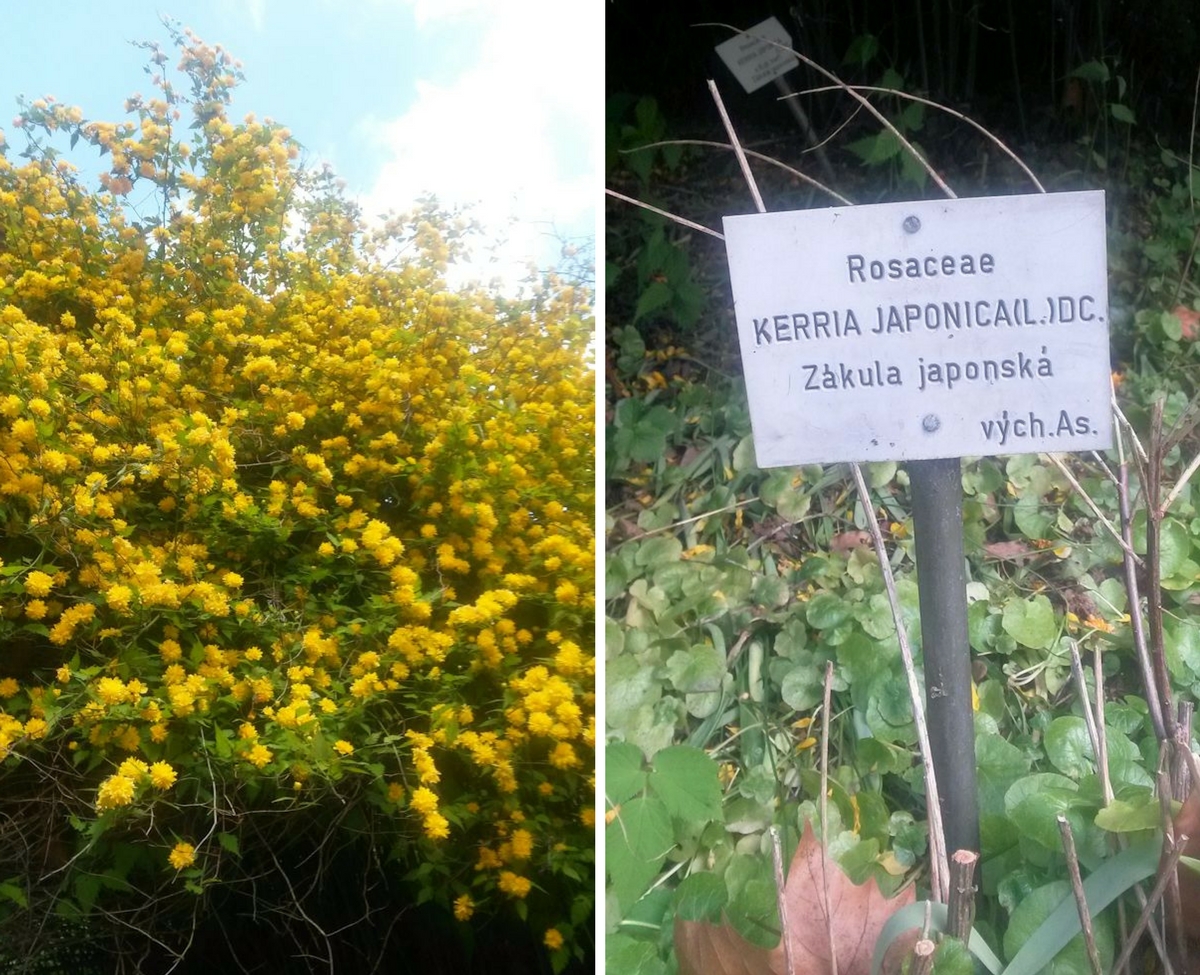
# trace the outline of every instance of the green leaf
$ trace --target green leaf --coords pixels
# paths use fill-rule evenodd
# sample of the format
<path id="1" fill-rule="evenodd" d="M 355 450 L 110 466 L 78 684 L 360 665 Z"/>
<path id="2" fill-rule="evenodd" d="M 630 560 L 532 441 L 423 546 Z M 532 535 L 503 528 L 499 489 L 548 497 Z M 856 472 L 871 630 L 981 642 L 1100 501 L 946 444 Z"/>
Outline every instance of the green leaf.
<path id="1" fill-rule="evenodd" d="M 28 908 L 28 903 L 24 889 L 17 881 L 18 877 L 13 880 L 0 883 L 0 897 L 14 902 L 23 908 Z"/>
<path id="2" fill-rule="evenodd" d="M 1045 746 L 1048 758 L 1059 771 L 1071 778 L 1078 779 L 1094 771 L 1094 753 L 1084 718 L 1069 715 L 1054 719 L 1045 732 Z"/>
<path id="3" fill-rule="evenodd" d="M 1029 761 L 1025 754 L 1017 747 L 998 735 L 976 735 L 975 752 L 981 813 L 998 814 L 1004 812 L 1004 796 L 1012 784 L 1029 771 Z"/>
<path id="4" fill-rule="evenodd" d="M 1181 340 L 1182 336 L 1182 324 L 1179 318 L 1173 313 L 1165 311 L 1161 313 L 1159 318 L 1160 326 L 1164 336 L 1169 340 L 1177 342 Z"/>
<path id="5" fill-rule="evenodd" d="M 1109 103 L 1110 113 L 1114 119 L 1125 124 L 1132 125 L 1136 124 L 1136 119 L 1132 110 L 1127 106 L 1121 103 Z"/>
<path id="6" fill-rule="evenodd" d="M 865 165 L 879 165 L 886 162 L 901 153 L 902 149 L 901 143 L 892 131 L 885 129 L 877 134 L 859 139 L 849 144 L 846 148 L 861 159 Z"/>
<path id="7" fill-rule="evenodd" d="M 661 687 L 656 681 L 652 670 L 644 666 L 633 656 L 622 656 L 608 663 L 606 670 L 606 718 L 611 726 L 620 727 L 622 721 L 644 704 L 653 703 L 661 694 Z"/>
<path id="8" fill-rule="evenodd" d="M 1047 649 L 1057 639 L 1059 627 L 1049 600 L 1046 596 L 1039 594 L 1027 600 L 1016 596 L 1010 598 L 1003 607 L 1002 628 L 1021 645 L 1034 649 Z"/>
<path id="9" fill-rule="evenodd" d="M 644 893 L 668 853 L 675 846 L 669 813 L 663 802 L 655 796 L 635 798 L 624 804 L 606 828 L 605 861 L 608 874 L 623 916 Z"/>
<path id="10" fill-rule="evenodd" d="M 679 885 L 675 892 L 676 904 L 676 916 L 686 920 L 720 923 L 721 913 L 728 901 L 728 893 L 723 878 L 715 874 L 706 872 L 698 872 L 686 877 Z"/>
<path id="11" fill-rule="evenodd" d="M 631 975 L 666 975 L 667 967 L 658 956 L 654 944 L 643 940 L 636 940 L 620 933 L 607 937 L 605 944 L 606 955 L 604 971 L 627 973 Z"/>
<path id="12" fill-rule="evenodd" d="M 654 756 L 649 777 L 650 785 L 671 815 L 691 824 L 721 819 L 722 795 L 716 762 L 701 749 L 687 745 L 675 745 L 663 749 Z"/>
<path id="13" fill-rule="evenodd" d="M 1110 73 L 1106 64 L 1098 60 L 1094 60 L 1082 64 L 1069 73 L 1069 77 L 1078 78 L 1084 81 L 1100 84 L 1106 83 L 1109 79 Z"/>
<path id="14" fill-rule="evenodd" d="M 217 837 L 219 845 L 225 850 L 235 856 L 240 856 L 239 840 L 236 834 L 228 832 L 218 832 Z"/>
<path id="15" fill-rule="evenodd" d="M 1017 906 L 1010 919 L 1004 938 L 1005 954 L 1015 961 L 1018 952 L 1024 950 L 1041 930 L 1059 906 L 1065 903 L 1075 914 L 1072 925 L 1070 917 L 1064 918 L 1064 926 L 1077 932 L 1079 925 L 1076 905 L 1068 883 L 1064 880 L 1058 880 L 1037 888 Z M 1091 971 L 1082 934 L 1076 934 L 1055 952 L 1048 965 L 1039 970 L 1049 975 L 1090 975 Z M 1113 939 L 1111 927 L 1106 918 L 1093 914 L 1092 923 L 1096 946 L 1101 959 L 1102 970 L 1108 971 L 1113 961 Z"/>
<path id="16" fill-rule="evenodd" d="M 851 617 L 852 609 L 842 598 L 830 592 L 820 592 L 807 603 L 805 615 L 809 625 L 818 630 L 825 630 L 832 629 Z"/>
<path id="17" fill-rule="evenodd" d="M 668 660 L 666 665 L 667 675 L 675 690 L 685 693 L 696 692 L 712 692 L 720 690 L 726 670 L 724 655 L 715 647 L 710 644 L 699 644 L 687 650 L 676 651 Z"/>
<path id="18" fill-rule="evenodd" d="M 1158 828 L 1162 821 L 1162 814 L 1158 800 L 1152 797 L 1148 797 L 1139 803 L 1116 799 L 1097 813 L 1094 821 L 1097 826 L 1110 832 L 1133 832 Z"/>
<path id="19" fill-rule="evenodd" d="M 813 708 L 823 699 L 824 667 L 811 652 L 804 652 L 800 655 L 805 659 L 798 661 L 794 667 L 786 673 L 781 682 L 780 693 L 785 704 L 794 711 L 807 711 Z"/>
<path id="20" fill-rule="evenodd" d="M 639 297 L 636 307 L 634 318 L 635 322 L 654 311 L 665 307 L 671 302 L 673 295 L 673 290 L 666 281 L 652 281 Z"/>
<path id="21" fill-rule="evenodd" d="M 660 536 L 643 541 L 637 549 L 635 559 L 637 565 L 652 568 L 666 563 L 679 561 L 684 547 L 677 538 L 670 536 Z"/>

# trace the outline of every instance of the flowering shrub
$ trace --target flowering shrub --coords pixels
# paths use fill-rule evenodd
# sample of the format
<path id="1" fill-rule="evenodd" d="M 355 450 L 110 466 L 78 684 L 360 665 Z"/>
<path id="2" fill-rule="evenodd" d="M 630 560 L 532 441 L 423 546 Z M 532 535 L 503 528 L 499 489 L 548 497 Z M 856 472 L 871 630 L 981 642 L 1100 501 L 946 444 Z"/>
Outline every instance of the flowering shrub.
<path id="1" fill-rule="evenodd" d="M 440 277 L 458 232 L 433 204 L 369 230 L 327 172 L 302 169 L 297 142 L 276 123 L 227 116 L 239 69 L 226 52 L 174 31 L 187 96 L 167 77 L 167 54 L 149 44 L 156 97 L 129 99 L 127 122 L 99 123 L 49 99 L 24 104 L 13 126 L 28 139 L 23 161 L 0 141 L 0 812 L 23 838 L 0 840 L 0 919 L 42 906 L 70 918 L 109 919 L 182 952 L 197 899 L 289 868 L 278 850 L 365 845 L 367 858 L 465 921 L 475 912 L 515 908 L 562 967 L 591 935 L 594 776 L 593 383 L 585 352 L 592 328 L 585 295 L 551 281 L 533 302 L 511 302 L 488 292 L 448 293 Z M 64 137 L 96 146 L 112 166 L 92 192 L 53 148 Z M 296 925 L 320 928 L 288 881 Z"/>

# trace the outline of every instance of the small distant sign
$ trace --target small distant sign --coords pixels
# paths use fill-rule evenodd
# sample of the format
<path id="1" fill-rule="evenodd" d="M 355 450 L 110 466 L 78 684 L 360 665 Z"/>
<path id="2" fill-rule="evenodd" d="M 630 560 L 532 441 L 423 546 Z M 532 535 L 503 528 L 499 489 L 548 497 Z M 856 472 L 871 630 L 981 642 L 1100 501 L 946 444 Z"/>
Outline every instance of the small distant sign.
<path id="1" fill-rule="evenodd" d="M 715 50 L 749 94 L 798 66 L 799 61 L 791 52 L 775 45 L 791 48 L 792 43 L 790 35 L 776 17 L 770 18 L 718 45 Z"/>
<path id="2" fill-rule="evenodd" d="M 846 461 L 898 460 L 1107 449 L 1112 443 L 1104 192 L 1080 192 L 843 207 L 725 217 L 724 227 L 739 338 L 758 464 L 767 467 Z"/>

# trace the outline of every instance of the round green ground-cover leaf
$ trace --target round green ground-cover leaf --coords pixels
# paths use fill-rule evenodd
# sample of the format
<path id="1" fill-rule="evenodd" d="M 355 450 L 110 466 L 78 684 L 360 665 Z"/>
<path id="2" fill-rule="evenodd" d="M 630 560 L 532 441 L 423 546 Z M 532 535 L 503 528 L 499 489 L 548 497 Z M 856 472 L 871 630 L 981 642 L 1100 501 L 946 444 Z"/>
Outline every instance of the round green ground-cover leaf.
<path id="1" fill-rule="evenodd" d="M 808 512 L 811 505 L 812 495 L 801 491 L 796 488 L 781 494 L 776 505 L 776 509 L 780 516 L 790 522 L 796 522 L 803 518 Z"/>
<path id="2" fill-rule="evenodd" d="M 1023 751 L 1000 736 L 994 735 L 976 735 L 975 749 L 981 813 L 999 814 L 1003 812 L 1005 794 L 1012 784 L 1029 771 L 1029 760 Z"/>
<path id="3" fill-rule="evenodd" d="M 802 620 L 793 616 L 784 625 L 775 637 L 773 647 L 775 654 L 791 659 L 797 659 L 797 654 L 805 649 L 807 642 L 807 630 Z"/>
<path id="4" fill-rule="evenodd" d="M 853 611 L 851 606 L 840 597 L 830 592 L 823 592 L 816 595 L 808 602 L 805 615 L 809 625 L 818 630 L 829 630 L 850 619 Z"/>
<path id="5" fill-rule="evenodd" d="M 718 649 L 710 644 L 700 644 L 685 650 L 675 651 L 667 661 L 666 668 L 669 679 L 676 690 L 682 692 L 712 692 L 720 690 L 726 667 L 724 656 Z"/>
<path id="6" fill-rule="evenodd" d="M 683 550 L 683 545 L 673 536 L 660 536 L 643 541 L 637 549 L 635 559 L 638 565 L 648 567 L 654 567 L 665 563 L 678 561 Z"/>
<path id="7" fill-rule="evenodd" d="M 780 691 L 783 700 L 793 711 L 806 711 L 815 707 L 823 698 L 824 666 L 818 662 L 818 658 L 810 651 L 801 651 L 795 664 L 782 679 Z"/>
<path id="8" fill-rule="evenodd" d="M 1066 715 L 1053 720 L 1046 731 L 1044 740 L 1047 756 L 1053 765 L 1061 772 L 1071 778 L 1078 779 L 1094 770 L 1094 753 L 1084 718 L 1071 715 Z"/>
<path id="9" fill-rule="evenodd" d="M 700 823 L 721 818 L 722 796 L 716 762 L 701 749 L 686 745 L 675 745 L 661 750 L 653 758 L 649 781 L 655 793 L 662 801 L 671 815 L 690 823 Z"/>
<path id="10" fill-rule="evenodd" d="M 1057 638 L 1059 627 L 1049 600 L 1046 596 L 1040 594 L 1028 599 L 1013 596 L 1004 605 L 1002 621 L 1003 630 L 1020 644 L 1032 649 L 1047 649 Z"/>

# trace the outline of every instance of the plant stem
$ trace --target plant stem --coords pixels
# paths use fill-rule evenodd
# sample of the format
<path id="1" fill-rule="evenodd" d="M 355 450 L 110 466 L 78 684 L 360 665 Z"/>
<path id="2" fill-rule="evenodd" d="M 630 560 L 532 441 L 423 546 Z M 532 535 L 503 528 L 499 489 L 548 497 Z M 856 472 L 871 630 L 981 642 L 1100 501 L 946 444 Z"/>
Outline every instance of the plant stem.
<path id="1" fill-rule="evenodd" d="M 932 756 L 921 691 L 917 677 L 911 646 L 908 640 L 894 579 L 882 534 L 874 515 L 869 493 L 859 465 L 855 463 L 849 466 L 864 509 L 870 514 L 866 519 L 873 540 L 887 595 L 905 668 L 925 783 L 931 866 L 931 884 L 934 897 L 944 903 L 949 899 L 948 866 L 939 792 Z"/>
<path id="2" fill-rule="evenodd" d="M 965 943 L 969 941 L 975 913 L 975 894 L 977 889 L 973 881 L 975 868 L 980 855 L 972 850 L 959 849 L 951 857 L 949 863 L 949 893 L 947 930 L 949 934 Z"/>
<path id="3" fill-rule="evenodd" d="M 936 945 L 931 939 L 920 939 L 913 948 L 913 959 L 910 969 L 910 975 L 928 975 L 932 972 L 934 955 L 936 951 Z"/>
<path id="4" fill-rule="evenodd" d="M 777 903 L 780 920 L 781 938 L 785 954 L 787 975 L 796 975 L 792 951 L 787 912 L 786 883 L 784 872 L 781 840 L 779 827 L 773 824 L 768 830 L 772 845 L 773 864 L 777 895 Z"/>
<path id="5" fill-rule="evenodd" d="M 1058 815 L 1057 820 L 1066 858 L 1069 878 L 1075 898 L 1090 966 L 1094 975 L 1105 975 L 1096 944 L 1089 910 L 1087 904 L 1071 827 L 1065 815 Z"/>
<path id="6" fill-rule="evenodd" d="M 1165 737 L 1175 738 L 1176 725 L 1168 671 L 1166 666 L 1162 608 L 1160 534 L 1162 515 L 1160 504 L 1161 477 L 1165 456 L 1162 434 L 1162 419 L 1163 401 L 1161 397 L 1153 404 L 1146 486 L 1147 522 L 1146 531 L 1147 610 L 1149 629 L 1149 645 L 1154 672 L 1155 687 L 1146 689 L 1159 697 Z"/>
<path id="7" fill-rule="evenodd" d="M 1188 838 L 1181 834 L 1168 843 L 1157 880 L 1143 906 L 1142 911 L 1123 949 L 1114 966 L 1114 971 L 1118 971 L 1127 966 L 1133 951 L 1150 921 L 1152 914 L 1162 897 L 1170 878 L 1174 877 L 1179 858 L 1182 854 Z M 1167 960 L 1164 953 L 1163 960 L 1166 966 Z"/>
<path id="8" fill-rule="evenodd" d="M 821 839 L 822 845 L 828 850 L 827 810 L 828 798 L 828 745 L 833 669 L 833 661 L 827 661 L 824 683 L 821 742 L 821 786 L 820 809 L 822 834 Z M 838 975 L 836 943 L 833 931 L 833 908 L 827 874 L 828 854 L 822 857 L 822 878 L 830 968 L 831 975 Z"/>
<path id="9" fill-rule="evenodd" d="M 1153 729 L 1157 741 L 1164 740 L 1165 734 L 1160 701 L 1157 693 L 1152 663 L 1149 654 L 1145 630 L 1135 564 L 1129 552 L 1132 548 L 1132 521 L 1129 491 L 1129 475 L 1121 424 L 1116 425 L 1116 436 L 1119 460 L 1118 475 L 1118 495 L 1123 537 L 1129 547 L 1125 549 L 1123 562 L 1125 583 L 1128 599 L 1131 627 L 1137 659 L 1141 672 Z"/>

